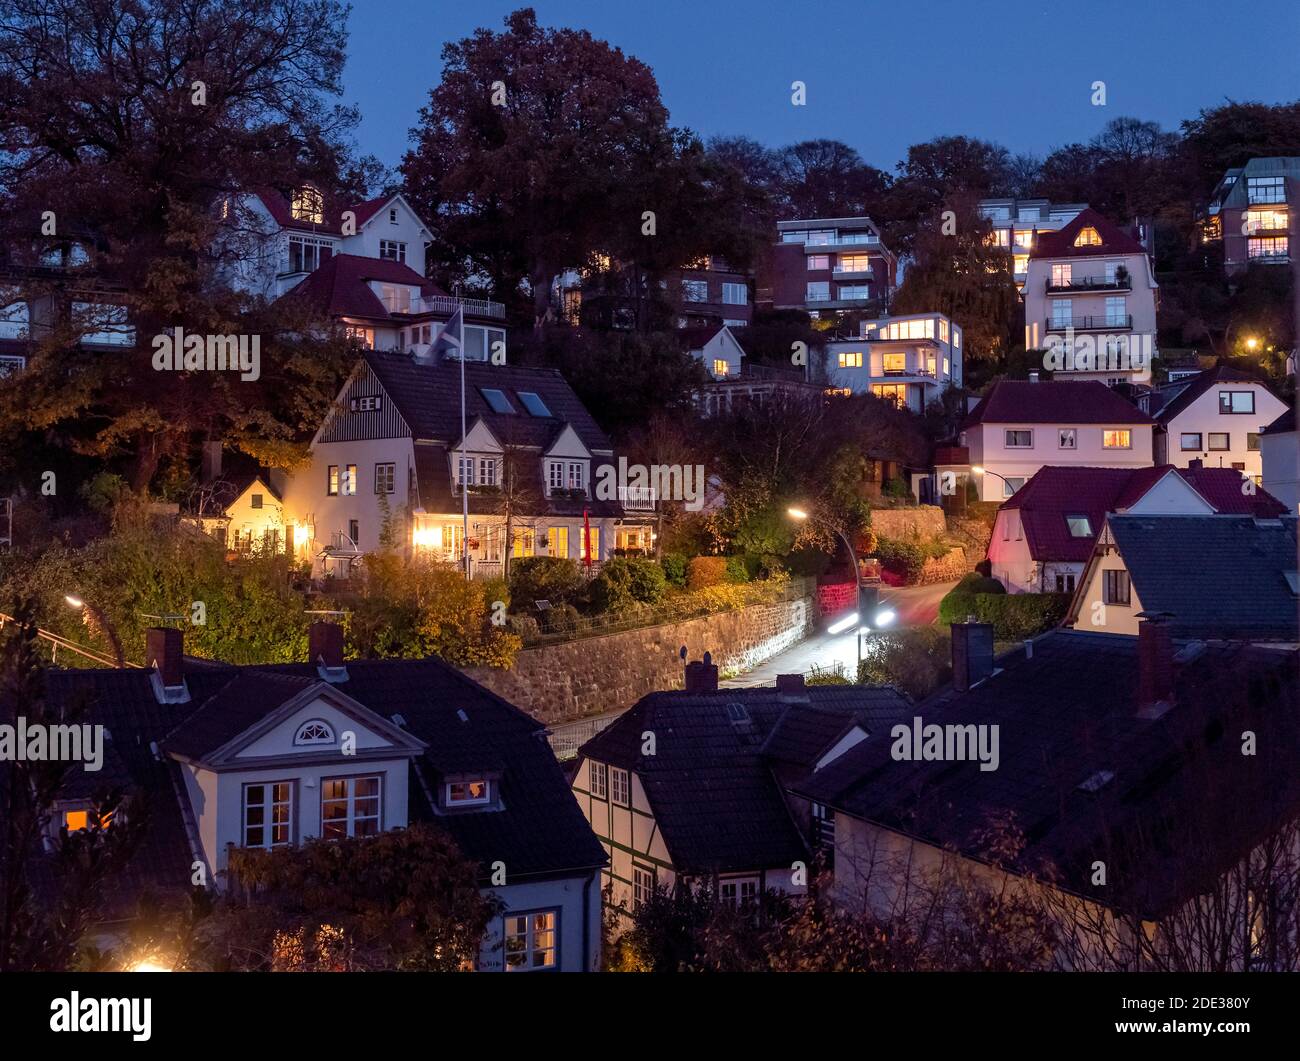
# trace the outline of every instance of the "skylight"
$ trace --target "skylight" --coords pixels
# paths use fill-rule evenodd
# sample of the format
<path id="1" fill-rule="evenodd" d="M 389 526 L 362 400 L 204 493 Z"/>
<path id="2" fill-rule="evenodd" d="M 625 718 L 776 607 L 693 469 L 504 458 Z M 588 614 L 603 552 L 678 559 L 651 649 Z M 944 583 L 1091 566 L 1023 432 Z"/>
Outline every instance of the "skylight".
<path id="1" fill-rule="evenodd" d="M 746 706 L 737 702 L 733 702 L 726 705 L 728 716 L 731 722 L 738 724 L 750 723 L 750 718 Z"/>
<path id="2" fill-rule="evenodd" d="M 1108 784 L 1115 776 L 1112 771 L 1103 769 L 1091 775 L 1078 785 L 1079 790 L 1095 794 Z"/>
<path id="3" fill-rule="evenodd" d="M 1067 514 L 1066 519 L 1070 535 L 1075 538 L 1087 538 L 1093 535 L 1089 517 L 1082 514 Z"/>
<path id="4" fill-rule="evenodd" d="M 512 414 L 516 411 L 503 391 L 493 388 L 480 388 L 481 393 L 493 411 L 500 414 Z"/>
<path id="5" fill-rule="evenodd" d="M 1283 573 L 1290 590 L 1293 595 L 1300 595 L 1300 572 L 1294 571 L 1284 571 Z"/>
<path id="6" fill-rule="evenodd" d="M 552 413 L 540 397 L 535 392 L 517 392 L 517 396 L 529 414 L 535 417 L 548 418 L 552 417 Z"/>

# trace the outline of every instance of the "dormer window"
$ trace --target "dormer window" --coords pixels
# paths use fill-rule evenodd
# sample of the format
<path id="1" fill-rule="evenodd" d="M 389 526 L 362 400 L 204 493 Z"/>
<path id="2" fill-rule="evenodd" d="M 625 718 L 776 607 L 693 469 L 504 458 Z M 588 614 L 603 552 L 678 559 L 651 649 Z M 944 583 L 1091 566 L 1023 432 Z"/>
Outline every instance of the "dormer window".
<path id="1" fill-rule="evenodd" d="M 323 197 L 320 190 L 311 186 L 305 186 L 300 188 L 295 192 L 291 201 L 291 215 L 294 220 L 318 224 L 323 223 Z"/>
<path id="2" fill-rule="evenodd" d="M 459 807 L 484 805 L 492 801 L 491 784 L 486 778 L 448 782 L 445 787 L 445 802 L 448 807 Z"/>
<path id="3" fill-rule="evenodd" d="M 302 724 L 295 735 L 293 744 L 297 746 L 333 745 L 335 741 L 335 735 L 331 726 L 325 721 L 318 719 L 313 719 Z"/>
<path id="4" fill-rule="evenodd" d="M 1093 246 L 1101 246 L 1102 240 L 1097 230 L 1094 227 L 1088 226 L 1082 229 L 1075 238 L 1074 243 L 1074 247 Z"/>
<path id="5" fill-rule="evenodd" d="M 389 223 L 394 225 L 398 223 L 398 211 L 394 208 L 390 208 L 388 212 L 389 218 Z"/>

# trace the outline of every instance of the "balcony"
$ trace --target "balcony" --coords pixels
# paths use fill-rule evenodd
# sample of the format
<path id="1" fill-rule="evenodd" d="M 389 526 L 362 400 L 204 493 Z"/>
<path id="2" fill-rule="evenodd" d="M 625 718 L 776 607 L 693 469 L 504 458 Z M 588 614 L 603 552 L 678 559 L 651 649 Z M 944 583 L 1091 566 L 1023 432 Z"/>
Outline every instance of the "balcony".
<path id="1" fill-rule="evenodd" d="M 832 275 L 834 279 L 851 279 L 874 280 L 874 272 L 870 266 L 864 269 L 850 268 L 836 268 L 832 270 Z"/>
<path id="2" fill-rule="evenodd" d="M 1085 331 L 1103 331 L 1132 330 L 1132 315 L 1124 315 L 1086 316 L 1076 317 L 1066 320 L 1055 320 L 1050 318 L 1046 319 L 1046 332 L 1064 332 L 1068 329 L 1078 332 Z"/>
<path id="3" fill-rule="evenodd" d="M 1249 264 L 1280 265 L 1289 264 L 1290 260 L 1289 252 L 1283 251 L 1267 252 L 1248 254 L 1247 262 Z"/>
<path id="4" fill-rule="evenodd" d="M 1130 291 L 1132 286 L 1130 277 L 1108 279 L 1103 276 L 1092 276 L 1088 277 L 1079 277 L 1059 282 L 1055 282 L 1049 278 L 1045 284 L 1046 293 L 1075 293 L 1105 291 Z"/>
<path id="5" fill-rule="evenodd" d="M 626 511 L 654 511 L 657 506 L 657 490 L 652 487 L 629 487 L 619 486 L 618 491 L 618 500 Z"/>

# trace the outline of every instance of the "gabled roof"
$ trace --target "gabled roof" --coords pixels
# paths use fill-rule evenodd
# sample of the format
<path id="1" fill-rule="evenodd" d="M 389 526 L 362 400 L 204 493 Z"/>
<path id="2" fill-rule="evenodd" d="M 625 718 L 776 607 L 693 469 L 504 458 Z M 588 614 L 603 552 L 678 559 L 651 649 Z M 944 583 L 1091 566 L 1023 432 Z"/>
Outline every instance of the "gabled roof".
<path id="1" fill-rule="evenodd" d="M 390 313 L 368 284 L 373 281 L 419 288 L 422 297 L 446 295 L 437 285 L 417 273 L 404 263 L 349 254 L 336 254 L 323 263 L 282 298 L 305 300 L 321 314 L 333 317 L 356 317 L 380 321 L 406 320 L 409 315 Z"/>
<path id="2" fill-rule="evenodd" d="M 963 427 L 970 427 L 981 423 L 1080 424 L 1150 424 L 1152 419 L 1100 381 L 1040 381 L 1001 380 L 995 383 L 971 412 Z"/>
<path id="3" fill-rule="evenodd" d="M 690 873 L 743 871 L 777 867 L 810 857 L 807 844 L 793 821 L 772 768 L 778 763 L 809 765 L 855 722 L 878 740 L 881 729 L 911 711 L 908 699 L 892 688 L 817 686 L 806 689 L 808 705 L 791 704 L 774 689 L 726 689 L 708 693 L 664 692 L 650 694 L 580 749 L 578 755 L 626 769 L 639 777 L 676 871 Z M 643 732 L 655 733 L 655 755 L 642 756 Z"/>
<path id="4" fill-rule="evenodd" d="M 796 793 L 847 814 L 978 860 L 986 858 L 988 830 L 1008 817 L 1025 842 L 1009 868 L 1026 873 L 1055 868 L 1060 886 L 1110 906 L 1156 917 L 1196 894 L 1300 809 L 1300 679 L 1296 653 L 1229 643 L 1178 649 L 1174 706 L 1158 720 L 1137 717 L 1138 638 L 1061 629 L 1034 639 L 1030 657 L 1023 646 L 997 657 L 998 672 L 965 694 L 946 688 L 915 708 L 925 724 L 998 726 L 999 768 L 984 772 L 977 761 L 895 761 L 889 737 L 863 742 L 792 788 Z M 1245 728 L 1256 731 L 1263 758 L 1241 755 L 1240 735 Z M 1097 859 L 1106 863 L 1106 886 L 1093 886 L 1092 867 Z M 1093 778 L 1094 791 L 1079 786 Z"/>
<path id="5" fill-rule="evenodd" d="M 604 864 L 604 853 L 581 813 L 559 765 L 545 740 L 545 726 L 440 660 L 348 661 L 346 679 L 329 685 L 385 721 L 400 714 L 405 732 L 428 746 L 412 763 L 408 784 L 411 820 L 430 819 L 451 833 L 464 852 L 487 871 L 493 861 L 505 861 L 513 879 L 580 872 Z M 260 667 L 237 667 L 216 663 L 194 664 L 186 660 L 185 677 L 192 699 L 186 703 L 158 704 L 148 669 L 47 671 L 47 698 L 54 707 L 86 701 L 88 723 L 105 725 L 129 783 L 149 801 L 150 820 L 141 848 L 104 898 L 103 912 L 129 914 L 144 888 L 165 895 L 178 893 L 189 882 L 193 858 L 187 832 L 188 805 L 177 797 L 184 789 L 178 763 L 167 755 L 155 758 L 150 744 L 196 752 L 213 747 L 273 714 L 295 695 L 320 683 L 316 666 L 303 663 Z M 502 811 L 435 816 L 424 794 L 426 784 L 436 786 L 445 775 L 477 771 L 500 774 Z"/>
<path id="6" fill-rule="evenodd" d="M 1268 520 L 1236 515 L 1180 516 L 1112 515 L 1106 523 L 1128 571 L 1134 591 L 1146 611 L 1170 613 L 1170 629 L 1174 637 L 1248 639 L 1294 641 L 1300 639 L 1300 600 L 1287 582 L 1286 573 L 1297 571 L 1297 519 L 1291 516 Z"/>
<path id="7" fill-rule="evenodd" d="M 1216 385 L 1226 383 L 1249 383 L 1258 385 L 1268 390 L 1267 385 L 1260 377 L 1219 362 L 1216 366 L 1176 384 L 1173 397 L 1168 399 L 1154 415 L 1158 423 L 1166 425 L 1199 398 Z"/>
<path id="8" fill-rule="evenodd" d="M 701 350 L 721 332 L 728 329 L 720 323 L 697 326 L 678 329 L 675 334 L 679 344 L 684 350 L 689 351 Z"/>
<path id="9" fill-rule="evenodd" d="M 1040 232 L 1030 253 L 1031 258 L 1087 257 L 1121 254 L 1145 254 L 1145 248 L 1131 233 L 1123 229 L 1089 206 L 1081 212 L 1060 230 Z M 1098 234 L 1102 243 L 1075 247 L 1074 241 L 1084 228 L 1093 228 Z"/>
<path id="10" fill-rule="evenodd" d="M 1297 427 L 1297 420 L 1295 408 L 1290 408 L 1267 426 L 1260 434 L 1272 435 L 1295 432 Z"/>
<path id="11" fill-rule="evenodd" d="M 1121 512 L 1133 506 L 1167 475 L 1177 474 L 1217 512 L 1275 518 L 1286 511 L 1282 503 L 1258 487 L 1252 495 L 1242 492 L 1243 475 L 1232 468 L 1177 469 L 1167 465 L 1139 469 L 1063 466 L 1044 466 L 998 510 L 1018 510 L 1031 556 L 1035 561 L 1086 562 L 1092 554 L 1094 542 L 1108 513 Z M 1065 517 L 1078 514 L 1087 516 L 1093 533 L 1085 537 L 1071 536 Z"/>

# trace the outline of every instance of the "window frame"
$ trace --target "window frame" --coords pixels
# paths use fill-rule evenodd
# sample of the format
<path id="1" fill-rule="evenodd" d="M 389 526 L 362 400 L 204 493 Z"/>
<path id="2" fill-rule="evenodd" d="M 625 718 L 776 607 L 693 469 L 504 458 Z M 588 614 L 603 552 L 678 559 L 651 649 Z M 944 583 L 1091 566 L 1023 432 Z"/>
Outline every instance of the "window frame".
<path id="1" fill-rule="evenodd" d="M 613 766 L 609 770 L 610 792 L 610 802 L 615 805 L 626 807 L 630 807 L 631 790 L 630 777 L 630 771 Z M 620 799 L 620 787 L 622 791 Z"/>
<path id="2" fill-rule="evenodd" d="M 1180 435 L 1180 452 L 1203 452 L 1204 432 L 1182 432 Z M 1195 445 L 1191 446 L 1187 445 L 1187 439 L 1195 439 Z"/>
<path id="3" fill-rule="evenodd" d="M 324 839 L 352 838 L 377 835 L 383 831 L 384 807 L 384 773 L 358 773 L 325 777 L 320 778 L 320 836 Z M 326 799 L 326 785 L 337 782 L 346 784 L 346 794 L 341 800 L 346 803 L 347 815 L 342 819 L 330 819 L 330 825 L 340 820 L 345 823 L 346 830 L 342 838 L 327 835 L 327 820 L 325 816 L 325 804 L 340 802 L 339 798 Z M 355 812 L 355 804 L 358 799 L 375 799 L 376 807 L 375 815 L 358 816 Z M 378 786 L 375 795 L 358 797 L 355 790 L 357 781 L 374 780 Z M 355 829 L 357 821 L 372 821 L 376 824 L 373 832 L 357 833 Z"/>
<path id="4" fill-rule="evenodd" d="M 1033 429 L 1004 429 L 1004 449 L 1032 449 L 1034 445 L 1033 434 Z M 1021 444 L 1011 441 L 1012 436 L 1020 436 L 1025 435 L 1028 439 L 1027 443 Z"/>
<path id="5" fill-rule="evenodd" d="M 590 795 L 603 801 L 608 801 L 608 765 L 589 759 L 589 770 L 588 783 Z"/>
<path id="6" fill-rule="evenodd" d="M 377 462 L 374 466 L 374 491 L 376 495 L 388 495 L 395 494 L 396 485 L 395 472 L 396 462 Z M 381 490 L 381 486 L 386 488 Z"/>
<path id="7" fill-rule="evenodd" d="M 1133 445 L 1132 429 L 1122 428 L 1102 428 L 1102 449 L 1112 449 L 1133 450 Z M 1115 444 L 1108 441 L 1109 436 L 1120 436 L 1124 436 L 1126 441 L 1122 444 Z"/>
<path id="8" fill-rule="evenodd" d="M 525 911 L 509 911 L 502 915 L 502 967 L 505 972 L 554 972 L 560 970 L 560 907 L 544 907 Z M 523 938 L 522 963 L 511 964 L 511 938 Z M 537 948 L 536 933 L 540 931 L 549 933 L 551 942 L 549 947 Z M 539 951 L 550 955 L 550 963 L 541 965 L 534 964 L 533 957 Z M 511 931 L 511 920 L 522 920 L 525 924 L 523 935 Z M 540 917 L 550 918 L 545 928 L 539 929 L 534 923 L 534 919 Z"/>
<path id="9" fill-rule="evenodd" d="M 445 782 L 443 793 L 445 806 L 449 808 L 458 807 L 484 806 L 493 803 L 493 783 L 489 777 L 483 777 L 466 780 Z M 453 797 L 452 790 L 458 786 L 463 788 L 477 784 L 482 784 L 484 789 L 484 795 L 480 797 L 472 797 L 457 799 Z"/>
<path id="10" fill-rule="evenodd" d="M 262 850 L 272 850 L 282 847 L 291 847 L 295 844 L 296 806 L 296 779 L 287 779 L 243 783 L 241 790 L 241 847 Z M 264 821 L 251 827 L 248 820 L 250 805 L 248 797 L 251 789 L 261 789 L 265 798 L 258 806 L 264 811 Z M 278 806 L 288 806 L 286 821 L 280 824 L 273 820 L 274 810 Z M 249 843 L 249 829 L 257 829 L 263 831 L 265 843 Z M 273 840 L 274 827 L 281 824 L 286 828 L 287 839 L 278 843 Z M 282 785 L 288 790 L 288 798 L 283 800 L 274 799 L 274 789 Z M 271 817 L 265 817 L 268 811 Z"/>
<path id="11" fill-rule="evenodd" d="M 1103 573 L 1102 601 L 1106 606 L 1125 607 L 1131 607 L 1131 582 L 1127 569 L 1105 569 Z"/>
<path id="12" fill-rule="evenodd" d="M 1255 392 L 1251 390 L 1219 390 L 1219 415 L 1253 415 L 1255 411 Z M 1240 396 L 1248 396 L 1250 400 L 1249 409 L 1235 409 L 1235 399 Z"/>
<path id="13" fill-rule="evenodd" d="M 1207 435 L 1207 452 L 1226 452 L 1231 450 L 1231 432 L 1209 432 Z M 1216 445 L 1213 441 L 1217 438 L 1223 439 L 1223 445 Z"/>

